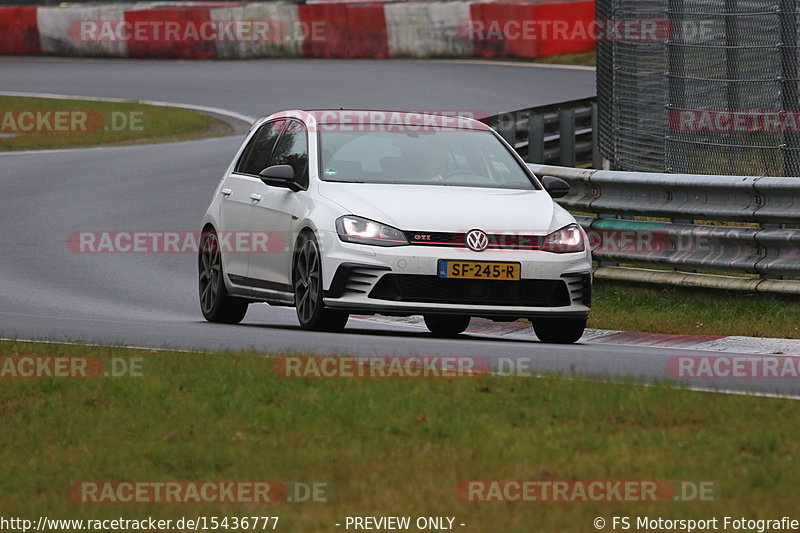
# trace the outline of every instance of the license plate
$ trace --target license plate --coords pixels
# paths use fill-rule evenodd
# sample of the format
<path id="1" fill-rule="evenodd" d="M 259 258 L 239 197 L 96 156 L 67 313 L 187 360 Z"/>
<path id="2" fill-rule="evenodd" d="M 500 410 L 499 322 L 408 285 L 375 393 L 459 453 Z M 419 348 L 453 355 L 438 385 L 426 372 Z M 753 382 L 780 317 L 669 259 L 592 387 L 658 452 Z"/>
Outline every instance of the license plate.
<path id="1" fill-rule="evenodd" d="M 438 278 L 445 278 L 477 279 L 500 280 L 517 280 L 521 279 L 521 263 L 482 262 L 466 261 L 440 260 L 438 264 Z"/>

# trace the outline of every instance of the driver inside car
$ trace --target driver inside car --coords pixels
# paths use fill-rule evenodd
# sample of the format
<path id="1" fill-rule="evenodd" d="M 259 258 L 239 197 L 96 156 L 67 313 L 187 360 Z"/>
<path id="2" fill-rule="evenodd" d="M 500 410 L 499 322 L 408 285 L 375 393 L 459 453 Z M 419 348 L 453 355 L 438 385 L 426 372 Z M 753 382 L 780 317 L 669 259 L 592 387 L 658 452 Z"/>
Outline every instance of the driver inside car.
<path id="1" fill-rule="evenodd" d="M 429 147 L 426 150 L 425 156 L 423 158 L 423 164 L 424 176 L 432 181 L 442 181 L 445 179 L 444 175 L 447 174 L 448 166 L 448 158 L 446 153 L 441 150 Z"/>

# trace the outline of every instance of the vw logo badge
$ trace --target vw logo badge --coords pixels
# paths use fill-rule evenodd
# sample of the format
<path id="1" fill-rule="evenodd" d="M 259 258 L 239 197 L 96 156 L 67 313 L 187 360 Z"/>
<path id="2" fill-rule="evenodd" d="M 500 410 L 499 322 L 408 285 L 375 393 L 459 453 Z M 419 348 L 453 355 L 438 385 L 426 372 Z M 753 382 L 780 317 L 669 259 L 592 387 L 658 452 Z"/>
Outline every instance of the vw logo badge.
<path id="1" fill-rule="evenodd" d="M 474 251 L 479 252 L 484 250 L 487 248 L 489 243 L 487 234 L 481 230 L 474 229 L 470 231 L 466 234 L 466 243 L 469 248 Z"/>

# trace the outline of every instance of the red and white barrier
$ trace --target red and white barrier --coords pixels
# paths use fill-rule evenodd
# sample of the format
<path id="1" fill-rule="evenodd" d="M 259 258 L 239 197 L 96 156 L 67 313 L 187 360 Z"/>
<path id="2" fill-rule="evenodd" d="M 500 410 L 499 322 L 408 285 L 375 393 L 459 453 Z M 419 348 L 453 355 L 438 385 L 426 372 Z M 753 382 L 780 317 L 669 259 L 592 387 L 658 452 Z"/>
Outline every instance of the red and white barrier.
<path id="1" fill-rule="evenodd" d="M 299 17 L 297 5 L 289 4 L 257 3 L 234 7 L 217 7 L 210 10 L 212 20 L 224 23 L 231 21 L 252 21 L 255 38 L 248 40 L 234 40 L 217 39 L 216 44 L 216 57 L 222 59 L 257 57 L 299 57 L 303 41 L 310 29 L 303 26 Z"/>
<path id="2" fill-rule="evenodd" d="M 473 53 L 473 43 L 461 35 L 459 30 L 470 17 L 470 4 L 466 2 L 423 2 L 421 3 L 408 3 L 386 4 L 384 8 L 390 57 L 406 57 L 421 58 L 441 56 L 446 57 L 471 57 Z"/>
<path id="3" fill-rule="evenodd" d="M 594 0 L 542 3 L 523 1 L 509 3 L 467 2 L 411 2 L 393 3 L 303 4 L 199 2 L 144 2 L 127 4 L 10 7 L 0 7 L 0 54 L 54 55 L 108 57 L 221 59 L 268 57 L 415 58 L 444 57 L 506 57 L 533 58 L 594 49 L 594 37 L 586 31 L 594 22 Z"/>
<path id="4" fill-rule="evenodd" d="M 129 5 L 121 4 L 111 4 L 94 6 L 73 6 L 69 8 L 53 7 L 39 7 L 37 11 L 37 26 L 42 55 L 82 56 L 127 57 L 129 53 L 127 42 L 114 36 L 115 24 L 122 20 Z"/>
<path id="5" fill-rule="evenodd" d="M 308 57 L 371 58 L 389 58 L 384 4 L 356 4 L 346 5 L 324 4 L 304 4 L 299 7 L 300 18 L 306 25 L 323 28 L 323 33 L 315 38 L 303 40 L 302 55 Z"/>
<path id="6" fill-rule="evenodd" d="M 37 13 L 37 6 L 0 6 L 0 53 L 11 55 L 34 55 L 42 53 L 38 32 Z"/>

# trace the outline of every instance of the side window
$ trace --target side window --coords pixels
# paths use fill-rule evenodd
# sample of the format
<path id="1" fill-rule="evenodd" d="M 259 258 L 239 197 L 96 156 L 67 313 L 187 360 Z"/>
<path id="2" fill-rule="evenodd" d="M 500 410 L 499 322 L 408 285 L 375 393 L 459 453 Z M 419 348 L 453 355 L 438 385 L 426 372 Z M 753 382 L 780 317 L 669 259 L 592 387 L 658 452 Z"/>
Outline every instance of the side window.
<path id="1" fill-rule="evenodd" d="M 235 168 L 236 172 L 253 175 L 257 176 L 262 171 L 269 166 L 269 162 L 272 152 L 285 121 L 280 119 L 279 121 L 264 124 L 252 138 L 239 160 Z"/>
<path id="2" fill-rule="evenodd" d="M 295 120 L 291 120 L 286 123 L 284 131 L 275 148 L 272 159 L 271 165 L 287 164 L 293 167 L 297 178 L 297 182 L 304 187 L 308 187 L 308 144 L 306 127 L 300 122 Z"/>

